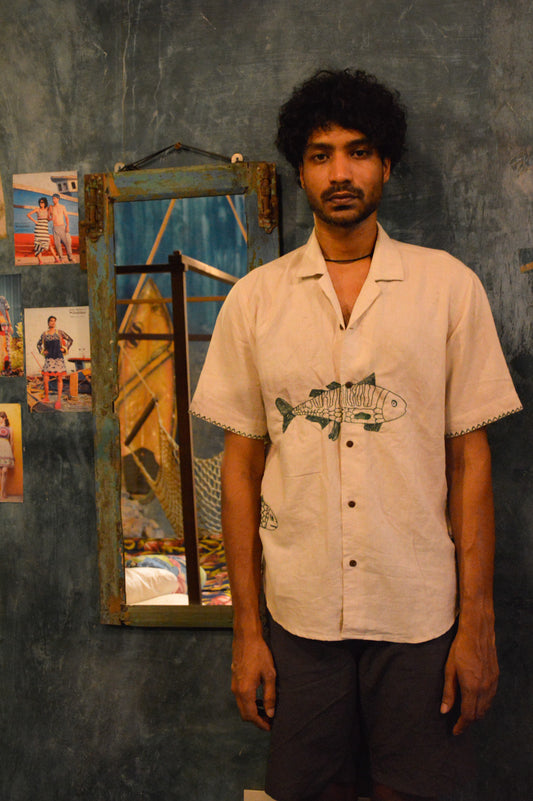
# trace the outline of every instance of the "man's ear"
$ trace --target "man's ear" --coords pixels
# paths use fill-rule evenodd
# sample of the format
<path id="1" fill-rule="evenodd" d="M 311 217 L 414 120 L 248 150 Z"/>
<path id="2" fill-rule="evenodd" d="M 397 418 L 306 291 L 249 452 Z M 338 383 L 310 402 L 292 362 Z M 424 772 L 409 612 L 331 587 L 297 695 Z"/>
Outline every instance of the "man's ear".
<path id="1" fill-rule="evenodd" d="M 302 187 L 300 188 L 304 188 L 303 171 L 303 166 L 304 165 L 300 164 L 298 173 L 299 179 L 299 185 Z"/>
<path id="2" fill-rule="evenodd" d="M 389 158 L 385 158 L 382 160 L 383 168 L 383 183 L 384 183 L 388 182 L 391 172 L 391 159 Z"/>

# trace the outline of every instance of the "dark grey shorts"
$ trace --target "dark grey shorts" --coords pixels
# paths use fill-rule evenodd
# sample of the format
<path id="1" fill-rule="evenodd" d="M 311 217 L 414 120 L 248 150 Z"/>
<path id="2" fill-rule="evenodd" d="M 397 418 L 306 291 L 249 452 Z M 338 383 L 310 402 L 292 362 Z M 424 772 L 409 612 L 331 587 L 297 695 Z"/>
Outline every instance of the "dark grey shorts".
<path id="1" fill-rule="evenodd" d="M 472 768 L 470 748 L 466 744 L 467 734 L 455 738 L 450 732 L 459 714 L 454 710 L 444 717 L 439 711 L 443 686 L 444 666 L 455 631 L 455 627 L 443 636 L 422 644 L 401 644 L 360 640 L 354 641 L 324 642 L 301 638 L 287 632 L 270 618 L 269 637 L 277 672 L 278 690 L 276 712 L 272 728 L 265 790 L 277 801 L 301 801 L 320 792 L 330 783 L 354 783 L 366 793 L 369 778 L 401 792 L 428 797 L 438 795 L 465 778 Z"/>

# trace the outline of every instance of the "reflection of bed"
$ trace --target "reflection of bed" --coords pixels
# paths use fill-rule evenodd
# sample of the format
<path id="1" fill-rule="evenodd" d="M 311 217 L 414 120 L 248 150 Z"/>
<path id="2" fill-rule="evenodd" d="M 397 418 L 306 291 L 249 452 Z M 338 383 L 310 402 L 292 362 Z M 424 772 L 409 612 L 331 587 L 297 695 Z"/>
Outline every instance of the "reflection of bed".
<path id="1" fill-rule="evenodd" d="M 132 567 L 125 567 L 126 599 L 129 604 L 146 604 L 158 602 L 160 598 L 170 598 L 171 604 L 188 602 L 188 597 L 186 593 L 180 592 L 179 579 L 175 574 L 168 570 L 157 567 L 146 567 L 139 569 Z"/>
<path id="2" fill-rule="evenodd" d="M 125 567 L 131 569 L 145 569 L 150 568 L 169 572 L 177 579 L 175 593 L 187 593 L 187 587 L 184 548 L 183 541 L 175 539 L 138 539 L 126 538 L 124 542 Z M 201 535 L 199 545 L 199 555 L 201 571 L 202 601 L 204 605 L 231 605 L 231 600 L 222 539 Z M 165 594 L 164 580 L 161 585 L 162 592 L 158 592 L 153 596 Z"/>
<path id="3" fill-rule="evenodd" d="M 186 596 L 187 585 L 183 539 L 169 537 L 154 518 L 147 516 L 142 504 L 123 496 L 122 507 L 124 538 L 123 542 L 126 573 L 127 603 L 163 603 L 161 596 L 177 596 L 169 602 L 184 603 L 178 596 Z M 199 539 L 199 558 L 201 571 L 202 603 L 206 605 L 231 605 L 231 600 L 222 538 L 201 529 Z M 133 571 L 142 571 L 142 575 L 135 575 Z"/>
<path id="4" fill-rule="evenodd" d="M 168 606 L 179 605 L 188 605 L 189 601 L 187 594 L 175 593 L 159 596 L 138 602 L 134 605 L 145 605 L 149 606 L 156 605 Z"/>

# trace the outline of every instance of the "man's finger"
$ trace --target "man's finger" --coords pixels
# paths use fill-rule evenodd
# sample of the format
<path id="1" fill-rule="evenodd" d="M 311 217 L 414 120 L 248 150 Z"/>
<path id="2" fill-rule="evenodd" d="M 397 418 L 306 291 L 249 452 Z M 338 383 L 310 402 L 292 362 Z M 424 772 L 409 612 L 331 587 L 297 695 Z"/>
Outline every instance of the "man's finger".
<path id="1" fill-rule="evenodd" d="M 442 714 L 446 714 L 453 708 L 456 699 L 457 683 L 455 672 L 453 670 L 446 668 L 445 673 L 445 679 L 441 703 L 440 711 Z"/>
<path id="2" fill-rule="evenodd" d="M 276 699 L 276 688 L 275 679 L 265 681 L 263 695 L 263 704 L 265 712 L 268 718 L 273 718 L 275 713 Z"/>
<path id="3" fill-rule="evenodd" d="M 453 729 L 453 734 L 456 735 L 462 734 L 477 718 L 477 693 L 462 689 L 461 710 L 460 716 Z"/>

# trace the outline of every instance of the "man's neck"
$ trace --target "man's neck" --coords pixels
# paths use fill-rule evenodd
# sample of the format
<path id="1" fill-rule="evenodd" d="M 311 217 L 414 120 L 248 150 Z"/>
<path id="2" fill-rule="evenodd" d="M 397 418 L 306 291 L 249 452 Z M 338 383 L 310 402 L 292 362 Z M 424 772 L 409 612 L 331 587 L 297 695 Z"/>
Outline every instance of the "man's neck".
<path id="1" fill-rule="evenodd" d="M 315 228 L 317 238 L 325 259 L 340 261 L 356 260 L 371 254 L 377 238 L 377 224 L 376 213 L 352 228 L 345 228 L 327 224 L 315 216 Z"/>

